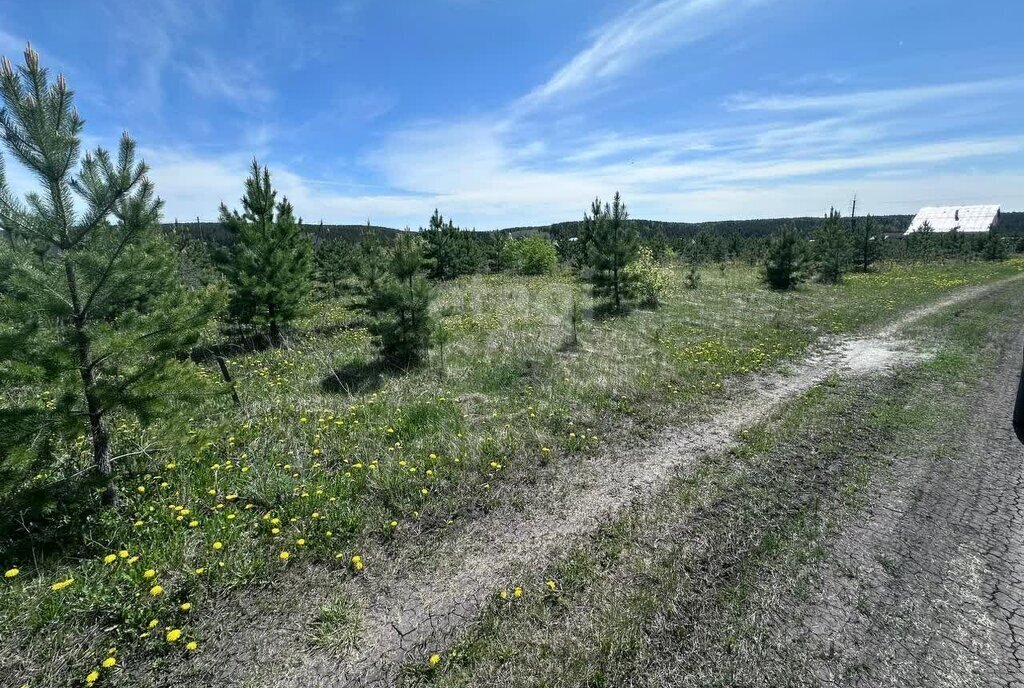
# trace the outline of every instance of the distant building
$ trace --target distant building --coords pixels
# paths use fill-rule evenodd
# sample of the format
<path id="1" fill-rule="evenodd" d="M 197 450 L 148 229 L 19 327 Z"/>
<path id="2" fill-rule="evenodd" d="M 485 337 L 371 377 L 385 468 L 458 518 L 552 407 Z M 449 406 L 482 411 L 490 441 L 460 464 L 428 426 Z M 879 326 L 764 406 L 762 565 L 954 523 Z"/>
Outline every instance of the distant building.
<path id="1" fill-rule="evenodd" d="M 918 232 L 926 224 L 936 233 L 960 232 L 969 233 L 987 232 L 999 225 L 1000 207 L 996 205 L 973 205 L 969 206 L 924 207 L 917 214 L 904 234 L 908 235 Z"/>

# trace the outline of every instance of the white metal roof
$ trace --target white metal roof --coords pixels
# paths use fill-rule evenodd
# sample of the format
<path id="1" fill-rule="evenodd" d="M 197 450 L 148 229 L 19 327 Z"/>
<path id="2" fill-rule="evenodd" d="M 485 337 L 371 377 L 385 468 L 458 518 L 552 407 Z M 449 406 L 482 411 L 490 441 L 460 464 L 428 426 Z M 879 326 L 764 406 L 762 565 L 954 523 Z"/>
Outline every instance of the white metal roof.
<path id="1" fill-rule="evenodd" d="M 963 232 L 988 232 L 997 219 L 1001 208 L 996 205 L 974 205 L 970 206 L 924 207 L 920 210 L 911 223 L 905 234 L 910 234 L 916 232 L 927 222 L 935 233 L 956 231 Z"/>

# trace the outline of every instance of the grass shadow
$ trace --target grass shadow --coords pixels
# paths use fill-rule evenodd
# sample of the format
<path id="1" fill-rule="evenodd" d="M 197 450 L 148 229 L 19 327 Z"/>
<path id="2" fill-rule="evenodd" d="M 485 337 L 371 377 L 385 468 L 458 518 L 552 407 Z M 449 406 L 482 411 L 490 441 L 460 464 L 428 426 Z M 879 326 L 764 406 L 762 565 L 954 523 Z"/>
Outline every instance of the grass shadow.
<path id="1" fill-rule="evenodd" d="M 98 492 L 102 489 L 98 481 L 88 476 L 78 480 L 64 480 L 51 484 L 42 481 L 15 489 L 10 475 L 2 475 L 0 479 L 0 488 L 7 494 L 0 504 L 0 548 L 6 561 L 13 562 L 37 561 L 55 556 L 62 557 L 84 557 L 93 550 L 95 545 L 83 537 L 83 524 L 99 521 L 109 509 L 101 505 Z"/>
<path id="2" fill-rule="evenodd" d="M 334 369 L 320 381 L 320 388 L 324 393 L 353 395 L 371 393 L 380 389 L 389 378 L 399 374 L 401 370 L 390 366 L 378 360 L 373 360 L 366 362 L 358 362 L 350 363 Z"/>
<path id="3" fill-rule="evenodd" d="M 594 306 L 589 312 L 590 319 L 598 322 L 605 321 L 627 316 L 632 312 L 633 308 L 628 303 L 623 303 L 618 307 L 612 302 L 602 302 Z"/>

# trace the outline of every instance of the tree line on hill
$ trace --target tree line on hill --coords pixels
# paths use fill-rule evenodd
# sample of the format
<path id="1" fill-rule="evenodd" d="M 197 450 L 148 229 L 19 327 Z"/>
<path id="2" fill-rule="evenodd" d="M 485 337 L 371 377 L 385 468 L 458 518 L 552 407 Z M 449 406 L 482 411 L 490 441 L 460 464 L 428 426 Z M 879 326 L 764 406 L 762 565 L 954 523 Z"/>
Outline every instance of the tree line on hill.
<path id="1" fill-rule="evenodd" d="M 562 268 L 589 282 L 603 314 L 624 314 L 631 306 L 657 307 L 669 292 L 674 277 L 673 262 L 686 262 L 685 287 L 699 289 L 701 265 L 732 260 L 760 265 L 767 286 L 787 290 L 812 277 L 837 284 L 850 269 L 870 270 L 878 259 L 999 258 L 1023 247 L 998 234 L 979 238 L 922 233 L 903 242 L 882 242 L 883 222 L 830 213 L 809 233 L 790 226 L 768 237 L 700 230 L 691 235 L 641 234 L 642 224 L 630 221 L 624 200 L 616 193 L 611 202 L 593 201 L 580 222 L 516 238 L 509 232 L 479 233 L 462 229 L 436 211 L 423 229 L 399 232 L 371 226 L 354 231 L 312 230 L 301 222 L 288 198 L 278 198 L 269 170 L 254 160 L 237 210 L 221 204 L 217 232 L 193 234 L 186 224 L 161 232 L 161 205 L 132 139 L 124 135 L 115 156 L 102 149 L 81 154 L 83 122 L 73 104 L 73 94 L 62 75 L 53 82 L 30 47 L 22 67 L 0 61 L 0 137 L 9 153 L 39 179 L 39 190 L 21 201 L 9 190 L 0 156 L 0 370 L 5 382 L 0 424 L 6 431 L 0 450 L 0 470 L 30 475 L 53 462 L 59 437 L 87 436 L 94 467 L 85 484 L 109 504 L 117 501 L 111 434 L 115 419 L 132 415 L 145 422 L 164 413 L 172 400 L 204 392 L 203 382 L 191 373 L 190 354 L 216 321 L 224 333 L 258 333 L 268 346 L 284 346 L 291 327 L 317 297 L 346 297 L 364 316 L 380 361 L 392 367 L 407 368 L 424 362 L 432 344 L 443 345 L 447 335 L 430 313 L 436 284 L 483 271 L 542 276 Z M 569 312 L 574 334 L 581 316 L 574 297 Z"/>

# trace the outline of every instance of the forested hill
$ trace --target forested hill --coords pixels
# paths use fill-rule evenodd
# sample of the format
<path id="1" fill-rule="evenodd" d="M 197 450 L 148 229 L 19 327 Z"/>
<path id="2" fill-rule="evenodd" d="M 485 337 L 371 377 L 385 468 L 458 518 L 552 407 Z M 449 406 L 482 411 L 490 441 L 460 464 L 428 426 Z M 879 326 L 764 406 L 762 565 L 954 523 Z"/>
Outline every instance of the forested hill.
<path id="1" fill-rule="evenodd" d="M 784 218 L 719 221 L 690 223 L 632 219 L 644 238 L 661 237 L 668 239 L 693 236 L 702 232 L 725 235 L 737 234 L 746 237 L 770 236 L 788 225 L 803 233 L 811 233 L 821 222 L 823 218 L 813 217 Z M 369 235 L 392 237 L 401 230 L 380 226 L 319 224 L 303 225 L 317 240 L 339 239 L 349 241 L 357 241 Z M 228 243 L 228 234 L 219 222 L 164 223 L 163 228 L 189 237 L 220 244 Z M 547 226 L 515 227 L 502 229 L 497 232 L 514 236 L 541 233 L 556 237 L 564 233 L 575 235 L 579 221 L 567 221 Z M 1002 212 L 999 233 L 1006 235 L 1024 235 L 1024 212 Z M 886 215 L 872 217 L 878 226 L 885 232 L 899 232 L 904 230 L 912 220 L 912 215 Z"/>
<path id="2" fill-rule="evenodd" d="M 399 230 L 382 226 L 364 225 L 304 224 L 303 228 L 311 234 L 316 241 L 329 240 L 359 241 L 372 236 L 391 239 Z M 182 222 L 163 223 L 162 228 L 166 231 L 185 237 L 223 245 L 229 242 L 230 235 L 220 222 Z"/>
<path id="3" fill-rule="evenodd" d="M 746 237 L 758 237 L 771 236 L 785 227 L 793 227 L 802 233 L 809 234 L 822 223 L 822 217 L 792 217 L 786 218 L 716 221 L 691 223 L 658 221 L 637 219 L 629 221 L 638 226 L 641 236 L 648 238 L 660 236 L 669 239 L 694 236 L 702 232 L 725 235 L 737 234 Z M 574 234 L 579 225 L 578 221 L 556 223 L 550 226 L 518 227 L 499 230 L 514 236 L 542 232 L 557 236 L 562 233 Z M 998 233 L 1006 235 L 1024 235 L 1024 212 L 1002 212 Z M 902 232 L 908 227 L 912 219 L 912 215 L 871 216 L 873 221 L 883 232 Z"/>

